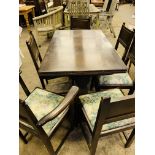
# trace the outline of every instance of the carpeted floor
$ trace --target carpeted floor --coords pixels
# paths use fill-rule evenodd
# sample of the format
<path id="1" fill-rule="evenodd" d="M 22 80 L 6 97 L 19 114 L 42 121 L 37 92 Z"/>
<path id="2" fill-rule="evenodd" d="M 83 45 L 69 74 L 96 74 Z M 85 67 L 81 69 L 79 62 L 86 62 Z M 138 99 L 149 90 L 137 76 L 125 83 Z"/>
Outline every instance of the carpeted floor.
<path id="1" fill-rule="evenodd" d="M 133 143 L 130 147 L 130 148 L 125 149 L 124 146 L 125 140 L 121 133 L 119 134 L 115 134 L 101 138 L 99 142 L 97 150 L 96 155 L 134 155 L 135 148 L 134 141 Z M 28 33 L 26 28 L 24 28 L 19 41 L 20 49 L 22 50 L 24 57 L 22 61 L 23 63 L 21 68 L 22 72 L 22 76 L 27 85 L 31 92 L 35 87 L 41 87 L 41 85 L 28 50 L 26 46 L 26 41 L 28 38 Z M 59 154 L 64 155 L 75 155 L 73 154 L 82 155 L 87 155 L 89 154 L 89 150 L 83 135 L 80 128 L 77 128 L 71 133 L 64 144 L 60 150 Z M 116 11 L 113 21 L 113 24 L 116 35 L 118 36 L 122 23 L 124 22 L 129 26 L 134 24 L 134 20 L 132 17 L 135 11 L 135 7 L 129 4 L 124 4 L 126 5 L 120 5 L 119 10 L 120 11 Z M 35 137 L 33 137 L 29 142 L 27 145 L 22 142 L 20 138 L 19 141 L 19 146 L 20 150 L 19 151 L 20 155 L 44 155 L 48 154 L 45 147 L 39 139 Z M 56 147 L 60 140 L 64 132 L 64 128 L 60 128 L 54 137 L 51 141 L 54 146 L 55 147 Z M 43 58 L 45 54 L 50 40 L 49 41 L 46 37 L 42 43 L 40 50 L 42 56 Z M 105 34 L 112 44 L 115 45 L 117 37 L 115 39 L 108 29 L 102 29 Z M 19 85 L 20 89 L 19 95 L 21 99 L 25 99 L 25 96 L 20 86 Z M 32 25 L 31 29 L 35 35 L 34 27 Z M 130 75 L 134 76 L 134 70 L 132 70 Z M 121 56 L 122 49 L 120 48 L 119 52 Z M 131 133 L 127 130 L 127 134 Z"/>

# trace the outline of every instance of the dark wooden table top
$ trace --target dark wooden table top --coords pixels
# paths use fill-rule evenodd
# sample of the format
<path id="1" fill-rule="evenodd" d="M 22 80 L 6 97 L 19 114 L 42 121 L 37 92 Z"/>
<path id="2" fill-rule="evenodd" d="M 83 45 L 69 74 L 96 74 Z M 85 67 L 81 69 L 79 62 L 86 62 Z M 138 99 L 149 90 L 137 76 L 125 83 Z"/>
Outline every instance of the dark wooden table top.
<path id="1" fill-rule="evenodd" d="M 116 52 L 114 48 L 111 44 L 107 39 L 101 30 L 56 30 L 50 43 L 46 54 L 41 64 L 39 71 L 39 75 L 43 77 L 49 76 L 53 76 L 58 75 L 58 76 L 71 75 L 94 75 L 109 74 L 121 72 L 126 72 L 127 68 L 126 66 L 119 56 Z"/>

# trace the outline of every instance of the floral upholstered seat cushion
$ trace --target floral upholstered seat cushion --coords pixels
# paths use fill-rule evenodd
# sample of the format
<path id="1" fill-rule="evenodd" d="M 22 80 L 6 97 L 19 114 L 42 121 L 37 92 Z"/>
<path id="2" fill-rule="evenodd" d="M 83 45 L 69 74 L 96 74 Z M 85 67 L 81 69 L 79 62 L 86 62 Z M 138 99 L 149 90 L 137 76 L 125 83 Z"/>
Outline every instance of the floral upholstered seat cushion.
<path id="1" fill-rule="evenodd" d="M 33 113 L 36 117 L 38 121 L 43 117 L 46 115 L 58 106 L 64 98 L 63 96 L 57 95 L 53 93 L 49 92 L 48 91 L 37 88 L 36 88 L 25 101 L 25 102 L 29 107 Z M 60 119 L 60 117 L 63 113 L 61 114 L 51 121 L 46 123 L 44 126 L 43 124 L 43 128 L 47 134 L 50 132 L 50 131 L 54 126 Z"/>
<path id="2" fill-rule="evenodd" d="M 122 92 L 118 89 L 111 89 L 113 90 L 109 90 L 95 93 L 88 94 L 86 95 L 82 95 L 79 97 L 85 111 L 92 127 L 93 128 L 94 128 L 98 111 L 101 99 L 101 97 L 105 98 L 107 97 L 111 97 L 111 102 L 118 101 L 119 101 L 119 98 L 123 96 Z M 134 118 L 128 118 L 130 119 L 126 119 L 119 121 L 106 124 L 105 123 L 102 127 L 102 132 L 104 131 L 113 129 L 118 128 L 122 126 L 127 125 L 133 123 L 134 123 Z"/>
<path id="3" fill-rule="evenodd" d="M 128 85 L 130 86 L 131 85 L 132 87 L 133 83 L 133 82 L 128 73 L 117 73 L 119 74 L 105 75 L 100 76 L 99 81 L 99 85 L 103 86 L 106 85 L 104 86 L 109 85 L 107 86 L 112 85 Z"/>

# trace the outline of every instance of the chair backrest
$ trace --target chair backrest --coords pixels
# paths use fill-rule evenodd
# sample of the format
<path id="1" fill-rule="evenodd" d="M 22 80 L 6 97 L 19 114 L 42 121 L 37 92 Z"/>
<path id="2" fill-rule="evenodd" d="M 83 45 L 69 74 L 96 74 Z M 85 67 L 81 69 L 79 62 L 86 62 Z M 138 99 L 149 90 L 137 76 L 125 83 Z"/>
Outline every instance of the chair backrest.
<path id="1" fill-rule="evenodd" d="M 36 135 L 38 135 L 39 132 L 43 132 L 44 133 L 43 129 L 40 127 L 39 129 L 36 125 L 38 121 L 27 104 L 23 100 L 19 99 L 19 119 L 20 127 Z M 30 93 L 26 85 L 21 76 L 20 74 L 19 76 L 19 80 L 20 84 L 24 91 L 27 96 L 31 95 L 30 94 Z"/>
<path id="2" fill-rule="evenodd" d="M 49 30 L 49 25 L 51 27 L 50 31 L 52 28 L 53 30 L 62 26 L 63 18 L 63 6 L 57 6 L 59 7 L 54 7 L 49 10 L 49 12 L 43 15 L 36 17 L 33 18 L 34 25 L 37 30 L 39 29 L 37 28 L 44 28 L 48 27 L 47 30 L 48 32 Z M 45 32 L 45 29 L 44 30 Z"/>
<path id="3" fill-rule="evenodd" d="M 27 87 L 20 74 L 19 76 L 19 80 L 20 84 L 24 91 L 27 96 L 31 95 L 30 94 L 30 92 Z"/>
<path id="4" fill-rule="evenodd" d="M 38 62 L 39 60 L 41 64 L 42 59 L 37 45 L 36 41 L 32 32 L 31 30 L 29 34 L 30 34 L 30 37 L 28 41 L 26 41 L 27 46 L 31 56 L 36 69 L 38 72 L 39 67 Z"/>
<path id="5" fill-rule="evenodd" d="M 71 24 L 70 27 L 71 30 L 82 29 L 90 29 L 90 17 L 75 17 L 71 16 L 70 21 Z"/>
<path id="6" fill-rule="evenodd" d="M 127 54 L 127 56 L 125 60 L 125 61 L 129 59 L 131 61 L 129 62 L 135 65 L 135 35 L 130 46 L 129 50 Z"/>
<path id="7" fill-rule="evenodd" d="M 53 5 L 54 7 L 61 6 L 63 2 L 63 0 L 53 0 Z"/>
<path id="8" fill-rule="evenodd" d="M 29 132 L 36 135 L 39 135 L 38 128 L 36 125 L 38 121 L 37 120 L 36 118 L 30 109 L 26 104 L 25 101 L 21 100 L 19 100 L 19 124 L 20 128 L 24 129 Z M 44 132 L 43 130 L 42 128 L 42 132 Z"/>
<path id="9" fill-rule="evenodd" d="M 111 102 L 110 103 L 110 98 L 104 98 L 106 99 L 101 98 L 101 100 L 97 116 L 94 130 L 94 133 L 99 125 L 101 130 L 103 124 L 109 123 L 122 120 L 124 119 L 131 118 L 135 116 L 135 96 L 133 95 L 123 96 L 119 101 Z"/>
<path id="10" fill-rule="evenodd" d="M 125 48 L 125 52 L 122 58 L 124 60 L 128 51 L 129 48 L 133 39 L 135 33 L 134 29 L 133 31 L 129 29 L 125 26 L 125 23 L 123 23 L 121 29 L 116 43 L 115 48 L 117 51 L 119 43 Z"/>
<path id="11" fill-rule="evenodd" d="M 70 15 L 73 16 L 88 16 L 89 14 L 89 4 L 88 0 L 81 0 L 83 1 L 79 0 L 72 0 L 68 2 L 68 10 Z"/>

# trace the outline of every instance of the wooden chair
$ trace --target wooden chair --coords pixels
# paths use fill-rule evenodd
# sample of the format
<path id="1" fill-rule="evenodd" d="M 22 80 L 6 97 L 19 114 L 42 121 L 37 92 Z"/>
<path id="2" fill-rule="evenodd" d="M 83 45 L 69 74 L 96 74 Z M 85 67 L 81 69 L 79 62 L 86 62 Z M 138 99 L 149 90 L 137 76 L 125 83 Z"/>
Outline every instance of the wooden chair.
<path id="1" fill-rule="evenodd" d="M 79 0 L 71 0 L 73 1 L 69 1 L 68 4 L 68 9 L 70 16 L 77 16 L 75 17 L 82 16 L 89 16 L 89 4 L 87 0 L 81 0 L 83 1 Z"/>
<path id="2" fill-rule="evenodd" d="M 106 24 L 106 28 L 109 28 L 111 32 L 112 34 L 113 32 L 114 38 L 116 37 L 115 32 L 113 28 L 112 22 L 114 15 L 117 4 L 117 0 L 105 0 L 104 3 L 103 7 L 100 14 L 100 21 L 102 21 Z"/>
<path id="3" fill-rule="evenodd" d="M 58 129 L 58 128 L 62 123 L 67 116 L 69 109 L 75 98 L 78 92 L 78 87 L 74 86 L 70 89 L 65 97 L 58 95 L 55 94 L 51 92 L 38 88 L 36 88 L 30 93 L 23 80 L 20 74 L 19 79 L 20 83 L 25 92 L 26 96 L 27 94 L 27 98 L 25 101 L 21 100 L 19 100 L 19 125 L 21 130 L 20 131 L 20 138 L 25 142 L 23 143 L 28 143 L 27 136 L 23 135 L 22 130 L 24 130 L 40 139 L 46 147 L 50 155 L 56 155 L 62 145 L 69 134 L 73 127 L 69 127 L 68 131 L 62 140 L 55 152 L 50 141 L 54 134 Z"/>
<path id="4" fill-rule="evenodd" d="M 61 79 L 57 77 L 52 77 L 44 79 L 39 76 L 39 73 L 38 75 L 40 80 L 43 88 L 45 89 L 46 88 L 51 91 L 58 94 L 62 94 L 68 92 L 69 88 L 70 88 L 72 83 L 69 77 L 61 77 Z M 27 46 L 29 51 L 35 67 L 38 74 L 38 72 L 39 68 L 42 61 L 42 59 L 37 45 L 36 41 L 32 32 L 30 30 L 30 37 L 28 41 L 26 41 Z M 57 81 L 60 81 L 55 84 L 57 85 L 51 85 L 50 82 L 52 82 L 48 80 L 53 79 L 56 78 L 57 78 Z"/>
<path id="5" fill-rule="evenodd" d="M 51 11 L 43 15 L 33 18 L 34 26 L 36 31 L 38 43 L 40 46 L 40 37 L 49 34 L 59 28 L 63 25 L 63 6 L 57 6 L 59 7 L 55 7 L 49 10 Z"/>
<path id="6" fill-rule="evenodd" d="M 130 46 L 135 34 L 135 30 L 131 31 L 133 30 L 128 29 L 125 25 L 125 23 L 123 23 L 118 37 L 115 45 L 115 49 L 117 50 L 120 43 L 125 49 L 124 54 L 123 54 L 122 59 L 124 62 L 127 53 L 129 49 Z"/>
<path id="7" fill-rule="evenodd" d="M 71 23 L 70 28 L 71 30 L 82 29 L 90 29 L 90 17 L 74 17 L 72 15 L 70 19 Z"/>
<path id="8" fill-rule="evenodd" d="M 124 73 L 119 73 L 108 75 L 102 75 L 98 77 L 93 79 L 94 80 L 93 82 L 95 83 L 95 87 L 96 91 L 98 91 L 102 89 L 121 88 L 119 89 L 132 89 L 129 92 L 131 91 L 132 92 L 134 91 L 135 79 L 132 80 L 130 76 L 129 72 L 131 68 L 131 64 L 133 64 L 135 67 L 135 57 L 130 55 L 134 55 L 131 53 L 135 53 L 135 42 L 133 38 L 132 44 L 130 46 L 128 53 L 125 58 L 124 63 L 127 65 L 128 62 L 130 62 L 128 68 L 128 72 Z"/>
<path id="9" fill-rule="evenodd" d="M 115 133 L 121 132 L 126 130 L 133 129 L 129 138 L 125 137 L 127 140 L 125 147 L 129 147 L 134 139 L 135 129 L 135 122 L 134 118 L 135 114 L 135 99 L 134 95 L 124 96 L 120 90 L 118 89 L 112 89 L 110 90 L 105 91 L 84 95 L 80 96 L 79 98 L 81 102 L 81 110 L 84 117 L 84 120 L 82 124 L 81 122 L 81 127 L 87 142 L 90 152 L 91 155 L 95 155 L 96 150 L 98 142 L 100 137 L 109 135 Z"/>

